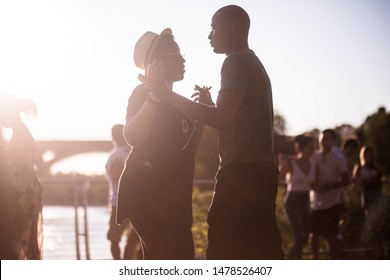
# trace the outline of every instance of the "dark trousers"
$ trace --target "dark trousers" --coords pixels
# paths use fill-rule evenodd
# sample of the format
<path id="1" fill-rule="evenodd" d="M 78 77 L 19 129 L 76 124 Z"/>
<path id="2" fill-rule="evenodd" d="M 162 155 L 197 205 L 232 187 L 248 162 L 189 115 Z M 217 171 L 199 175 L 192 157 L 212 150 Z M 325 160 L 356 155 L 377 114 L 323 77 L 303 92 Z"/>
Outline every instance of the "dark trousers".
<path id="1" fill-rule="evenodd" d="M 209 242 L 206 254 L 206 259 L 284 259 L 284 254 L 281 248 L 281 238 L 276 219 L 275 210 L 275 202 L 277 191 L 277 179 L 278 171 L 275 165 L 267 162 L 254 162 L 250 163 L 235 163 L 225 167 L 219 171 L 212 204 L 210 208 L 208 219 L 209 228 L 208 235 Z"/>
<path id="2" fill-rule="evenodd" d="M 309 192 L 292 191 L 287 193 L 285 200 L 285 210 L 290 222 L 290 224 L 294 234 L 294 244 L 291 250 L 288 255 L 288 259 L 302 259 L 302 250 L 304 246 L 308 240 L 309 234 Z"/>
<path id="3" fill-rule="evenodd" d="M 144 227 L 139 228 L 140 230 L 141 243 L 143 254 L 143 258 L 146 260 L 189 260 L 194 259 L 194 247 L 191 229 L 183 230 L 175 225 L 170 226 L 155 222 L 153 225 L 154 230 L 148 230 Z"/>

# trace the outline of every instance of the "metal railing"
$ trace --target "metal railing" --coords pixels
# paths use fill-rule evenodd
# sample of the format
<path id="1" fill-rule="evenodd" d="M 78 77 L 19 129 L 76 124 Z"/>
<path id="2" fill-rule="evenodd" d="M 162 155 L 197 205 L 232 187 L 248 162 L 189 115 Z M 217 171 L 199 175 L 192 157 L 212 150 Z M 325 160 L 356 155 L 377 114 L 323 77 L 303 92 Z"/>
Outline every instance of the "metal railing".
<path id="1" fill-rule="evenodd" d="M 88 206 L 87 193 L 90 187 L 90 181 L 85 181 L 80 185 L 74 186 L 74 199 L 75 221 L 75 231 L 76 247 L 76 251 L 77 259 L 79 260 L 81 259 L 80 246 L 80 237 L 83 236 L 85 244 L 85 255 L 87 260 L 91 260 L 90 253 L 89 243 L 88 220 L 88 210 L 87 212 Z M 81 208 L 84 214 L 82 222 L 83 230 L 80 230 L 79 217 L 79 204 L 81 198 Z"/>
<path id="2" fill-rule="evenodd" d="M 43 186 L 51 186 L 55 187 L 59 185 L 69 187 L 73 189 L 73 197 L 74 219 L 75 233 L 76 254 L 77 260 L 81 260 L 83 255 L 87 261 L 91 259 L 89 242 L 88 219 L 88 192 L 90 188 L 90 182 L 87 177 L 82 177 L 74 179 L 62 179 L 60 180 L 55 178 L 51 179 L 46 179 L 42 180 Z M 85 250 L 84 254 L 82 254 L 81 237 L 83 237 Z"/>

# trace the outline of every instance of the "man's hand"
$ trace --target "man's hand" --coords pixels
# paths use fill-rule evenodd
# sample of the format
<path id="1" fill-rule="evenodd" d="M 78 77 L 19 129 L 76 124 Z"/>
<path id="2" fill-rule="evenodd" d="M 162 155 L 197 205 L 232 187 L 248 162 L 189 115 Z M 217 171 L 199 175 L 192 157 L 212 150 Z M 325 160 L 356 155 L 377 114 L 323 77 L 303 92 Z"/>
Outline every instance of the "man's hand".
<path id="1" fill-rule="evenodd" d="M 194 90 L 196 90 L 196 92 L 191 96 L 195 102 L 198 102 L 202 104 L 208 105 L 215 106 L 215 105 L 212 100 L 209 90 L 212 88 L 210 87 L 203 86 L 202 89 L 200 86 L 196 85 L 195 86 Z"/>

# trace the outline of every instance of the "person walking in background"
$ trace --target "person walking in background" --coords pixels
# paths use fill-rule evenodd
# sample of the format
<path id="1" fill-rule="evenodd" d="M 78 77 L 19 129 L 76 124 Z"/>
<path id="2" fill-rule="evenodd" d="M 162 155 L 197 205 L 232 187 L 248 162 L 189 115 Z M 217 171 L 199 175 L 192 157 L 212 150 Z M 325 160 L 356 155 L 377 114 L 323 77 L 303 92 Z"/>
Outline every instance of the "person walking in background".
<path id="1" fill-rule="evenodd" d="M 127 113 L 124 134 L 128 143 L 133 147 L 120 180 L 118 203 L 117 222 L 122 223 L 129 218 L 140 237 L 144 259 L 194 259 L 194 244 L 192 234 L 192 193 L 194 170 L 195 145 L 198 135 L 198 124 L 190 117 L 155 97 L 150 89 L 141 84 L 134 89 L 128 101 Z M 149 63 L 156 60 L 164 66 L 164 70 L 159 74 L 165 85 L 172 89 L 174 82 L 182 80 L 184 76 L 184 64 L 185 60 L 180 53 L 180 49 L 173 36 L 171 29 L 167 28 L 159 34 L 148 31 L 137 41 L 134 51 L 134 60 L 136 65 L 143 70 L 147 69 Z"/>
<path id="2" fill-rule="evenodd" d="M 117 201 L 118 187 L 120 176 L 123 170 L 128 155 L 131 149 L 124 138 L 123 131 L 125 125 L 117 124 L 111 128 L 112 141 L 114 145 L 114 148 L 109 157 L 105 166 L 106 172 L 106 177 L 109 183 L 110 189 L 110 207 L 111 213 L 109 223 L 109 229 L 107 234 L 107 238 L 111 243 L 110 247 L 112 256 L 114 260 L 125 259 L 129 260 L 132 259 L 136 259 L 136 253 L 139 243 L 139 238 L 129 222 L 122 226 L 116 223 Z M 122 237 L 125 233 L 128 235 L 126 245 L 122 256 L 121 250 L 119 244 Z"/>
<path id="3" fill-rule="evenodd" d="M 16 255 L 16 259 L 42 259 L 43 245 L 42 208 L 43 202 L 43 194 L 42 187 L 38 178 L 35 165 L 36 147 L 35 141 L 29 130 L 21 118 L 21 113 L 36 114 L 36 105 L 27 99 L 20 99 L 12 95 L 0 95 L 0 124 L 5 127 L 12 129 L 12 136 L 10 142 L 6 145 L 5 152 L 5 158 L 8 176 L 9 192 L 9 200 L 13 224 L 11 230 L 14 243 L 15 241 Z"/>
<path id="4" fill-rule="evenodd" d="M 362 207 L 364 210 L 366 218 L 374 235 L 375 240 L 379 249 L 379 256 L 385 258 L 387 255 L 387 247 L 381 228 L 381 224 L 383 221 L 383 216 L 385 208 L 386 199 L 382 192 L 382 175 L 376 165 L 376 158 L 374 149 L 369 146 L 361 148 L 360 159 L 361 165 L 355 170 L 355 174 L 354 176 L 358 187 L 361 191 L 361 199 Z"/>
<path id="5" fill-rule="evenodd" d="M 294 140 L 297 156 L 296 158 L 289 159 L 283 163 L 280 174 L 281 178 L 286 178 L 287 184 L 287 191 L 284 202 L 285 210 L 290 222 L 294 235 L 294 244 L 287 257 L 287 259 L 302 259 L 302 249 L 308 240 L 309 234 L 309 213 L 310 205 L 309 196 L 310 190 L 315 181 L 315 167 L 312 161 L 312 157 L 315 149 L 313 138 L 305 135 L 299 135 Z"/>
<path id="6" fill-rule="evenodd" d="M 221 86 L 216 104 L 199 104 L 173 92 L 158 75 L 167 70 L 166 66 L 156 61 L 152 63 L 146 76 L 140 75 L 139 79 L 153 90 L 151 97 L 160 99 L 194 119 L 218 129 L 220 154 L 220 162 L 214 194 L 208 217 L 208 244 L 206 259 L 284 259 L 284 254 L 281 248 L 281 239 L 275 215 L 275 204 L 278 180 L 278 171 L 273 146 L 273 106 L 271 84 L 265 68 L 254 52 L 248 47 L 248 37 L 250 22 L 248 14 L 240 6 L 230 5 L 221 8 L 213 16 L 211 22 L 211 31 L 208 37 L 215 54 L 226 54 L 221 73 Z M 196 94 L 201 98 L 208 97 L 208 93 L 200 92 Z"/>
<path id="7" fill-rule="evenodd" d="M 335 131 L 331 129 L 325 129 L 320 136 L 320 143 L 323 149 L 314 156 L 314 162 L 316 169 L 316 181 L 313 189 L 311 192 L 311 218 L 312 244 L 313 258 L 319 259 L 319 237 L 324 236 L 328 242 L 332 259 L 336 259 L 340 257 L 337 236 L 339 224 L 339 219 L 343 209 L 341 197 L 342 188 L 348 184 L 348 170 L 346 161 L 342 154 L 334 148 L 336 137 Z"/>

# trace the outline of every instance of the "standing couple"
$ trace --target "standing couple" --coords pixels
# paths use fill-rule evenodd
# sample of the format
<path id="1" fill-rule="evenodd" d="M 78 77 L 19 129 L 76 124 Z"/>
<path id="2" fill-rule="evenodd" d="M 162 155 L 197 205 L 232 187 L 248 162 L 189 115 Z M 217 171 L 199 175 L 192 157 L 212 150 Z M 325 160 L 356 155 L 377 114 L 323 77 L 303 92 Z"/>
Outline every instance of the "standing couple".
<path id="1" fill-rule="evenodd" d="M 221 88 L 215 105 L 212 100 L 207 87 L 195 87 L 194 102 L 171 91 L 173 83 L 184 78 L 184 59 L 170 29 L 165 29 L 159 34 L 147 31 L 136 43 L 134 54 L 135 65 L 147 72 L 139 77 L 142 84 L 135 88 L 129 99 L 124 134 L 127 141 L 133 147 L 121 177 L 118 201 L 117 220 L 120 224 L 129 218 L 140 237 L 145 259 L 194 259 L 194 244 L 191 230 L 192 222 L 192 193 L 195 149 L 198 137 L 201 133 L 203 123 L 218 129 L 219 139 L 220 161 L 212 204 L 209 210 L 208 221 L 209 226 L 206 259 L 284 259 L 275 212 L 278 173 L 273 150 L 273 110 L 271 84 L 263 65 L 248 45 L 248 36 L 250 21 L 248 14 L 239 6 L 231 5 L 219 9 L 212 18 L 209 39 L 215 53 L 226 54 L 221 73 Z"/>

